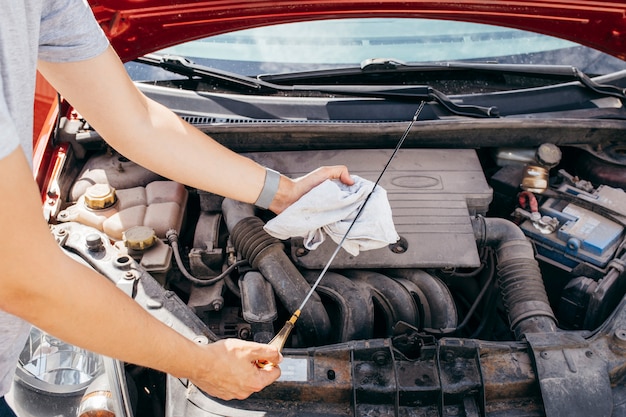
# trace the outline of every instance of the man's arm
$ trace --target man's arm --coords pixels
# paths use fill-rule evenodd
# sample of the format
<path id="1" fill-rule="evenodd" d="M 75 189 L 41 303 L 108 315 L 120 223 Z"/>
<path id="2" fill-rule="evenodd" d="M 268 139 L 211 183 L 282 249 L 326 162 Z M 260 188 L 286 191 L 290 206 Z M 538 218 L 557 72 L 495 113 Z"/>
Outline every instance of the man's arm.
<path id="1" fill-rule="evenodd" d="M 66 255 L 54 240 L 42 215 L 40 196 L 21 148 L 0 160 L 0 193 L 4 196 L 0 201 L 0 225 L 4 238 L 0 240 L 0 263 L 2 270 L 0 277 L 0 309 L 21 317 L 62 340 L 108 356 L 167 372 L 175 376 L 187 378 L 208 393 L 225 399 L 244 398 L 275 380 L 281 374 L 279 369 L 258 369 L 253 362 L 258 359 L 265 359 L 279 363 L 280 355 L 276 349 L 269 346 L 232 339 L 205 345 L 199 345 L 187 339 L 154 318 L 104 277 Z"/>
<path id="2" fill-rule="evenodd" d="M 237 340 L 225 340 L 202 347 L 185 339 L 146 313 L 105 279 L 89 269 L 70 260 L 56 245 L 42 220 L 40 203 L 34 185 L 27 185 L 28 172 L 18 153 L 0 161 L 0 173 L 5 178 L 15 177 L 8 172 L 19 172 L 19 183 L 2 185 L 5 196 L 16 196 L 11 203 L 3 202 L 0 208 L 0 218 L 8 220 L 13 209 L 21 214 L 10 221 L 20 239 L 0 245 L 2 264 L 12 263 L 14 269 L 0 278 L 0 307 L 30 321 L 44 330 L 71 343 L 126 361 L 154 368 L 190 379 L 208 393 L 223 398 L 243 398 L 271 383 L 281 374 L 279 369 L 259 369 L 253 364 L 258 358 L 278 363 L 281 354 L 269 346 Z M 168 109 L 144 96 L 128 77 L 124 68 L 113 49 L 109 49 L 94 59 L 72 63 L 39 62 L 39 70 L 51 83 L 111 145 L 128 158 L 172 180 L 251 204 L 257 200 L 265 181 L 265 171 L 262 166 L 225 148 L 197 129 L 183 121 Z M 296 180 L 281 176 L 278 191 L 269 208 L 278 213 L 318 184 L 330 178 L 353 184 L 345 166 L 321 168 Z M 33 242 L 37 247 L 27 252 L 20 250 Z M 31 190 L 29 196 L 22 201 L 22 188 Z M 38 254 L 38 262 L 31 262 L 33 250 Z"/>
<path id="3" fill-rule="evenodd" d="M 106 52 L 93 59 L 72 63 L 59 63 L 39 62 L 39 69 L 48 80 L 115 149 L 133 161 L 168 178 L 193 187 L 245 202 L 254 203 L 259 195 L 264 184 L 265 172 L 262 166 L 225 148 L 197 129 L 183 121 L 168 109 L 144 96 L 131 81 L 113 49 L 109 48 Z M 300 179 L 293 180 L 281 175 L 278 191 L 269 208 L 277 214 L 315 186 L 327 179 L 338 179 L 347 184 L 353 183 L 345 166 L 321 167 Z"/>

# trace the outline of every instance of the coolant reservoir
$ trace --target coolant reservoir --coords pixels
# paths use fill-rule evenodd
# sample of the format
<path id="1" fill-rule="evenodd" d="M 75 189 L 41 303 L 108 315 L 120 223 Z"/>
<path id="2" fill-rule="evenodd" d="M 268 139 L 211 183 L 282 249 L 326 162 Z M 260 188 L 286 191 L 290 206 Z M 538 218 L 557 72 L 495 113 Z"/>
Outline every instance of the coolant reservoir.
<path id="1" fill-rule="evenodd" d="M 75 204 L 60 212 L 56 220 L 63 222 L 73 221 L 93 227 L 105 233 L 113 240 L 122 240 L 125 231 L 137 226 L 147 226 L 153 230 L 158 238 L 165 238 L 165 232 L 172 228 L 180 232 L 184 215 L 188 194 L 183 185 L 172 181 L 155 181 L 150 183 L 145 187 L 137 187 L 116 190 L 107 184 L 96 184 L 87 188 L 84 194 L 79 197 Z"/>

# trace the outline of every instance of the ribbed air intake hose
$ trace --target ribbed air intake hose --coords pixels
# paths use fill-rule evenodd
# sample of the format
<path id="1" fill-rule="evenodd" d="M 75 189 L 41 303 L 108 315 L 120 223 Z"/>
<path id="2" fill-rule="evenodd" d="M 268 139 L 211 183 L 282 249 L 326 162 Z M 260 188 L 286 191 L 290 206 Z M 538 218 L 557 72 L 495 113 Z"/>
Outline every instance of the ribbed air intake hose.
<path id="1" fill-rule="evenodd" d="M 311 287 L 284 251 L 284 246 L 281 241 L 269 235 L 263 228 L 264 222 L 254 215 L 254 207 L 248 204 L 242 203 L 229 199 L 225 199 L 222 205 L 223 214 L 235 248 L 254 268 L 259 270 L 263 276 L 272 286 L 276 295 L 291 315 L 296 310 L 309 291 Z M 308 345 L 320 345 L 326 342 L 331 329 L 330 319 L 318 295 L 314 294 L 302 311 L 298 321 L 297 334 L 303 338 L 302 342 Z"/>
<path id="2" fill-rule="evenodd" d="M 500 289 L 509 318 L 511 329 L 519 341 L 525 333 L 555 332 L 557 328 L 555 316 L 549 303 L 539 266 L 535 258 L 533 248 L 519 227 L 506 219 L 477 217 L 472 219 L 473 228 L 478 246 L 486 245 L 494 247 L 496 251 L 498 266 L 498 280 Z"/>

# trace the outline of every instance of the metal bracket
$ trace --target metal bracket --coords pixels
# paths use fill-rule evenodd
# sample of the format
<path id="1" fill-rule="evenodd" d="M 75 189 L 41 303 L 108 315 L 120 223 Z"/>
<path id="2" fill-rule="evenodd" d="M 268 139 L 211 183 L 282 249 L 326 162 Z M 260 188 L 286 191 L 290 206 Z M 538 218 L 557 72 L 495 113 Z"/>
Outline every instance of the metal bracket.
<path id="1" fill-rule="evenodd" d="M 463 404 L 466 417 L 486 415 L 486 403 L 483 378 L 480 360 L 480 346 L 475 340 L 449 339 L 443 338 L 437 345 L 437 365 L 441 388 L 440 411 L 440 416 L 448 416 L 447 407 L 448 402 Z"/>
<path id="2" fill-rule="evenodd" d="M 63 248 L 78 260 L 88 265 L 109 279 L 122 291 L 131 297 L 154 317 L 190 339 L 194 339 L 198 336 L 206 336 L 210 341 L 214 341 L 218 338 L 210 330 L 187 306 L 174 292 L 165 290 L 149 273 L 126 254 L 122 254 L 109 242 L 107 237 L 93 228 L 73 222 L 52 226 L 52 233 Z M 91 251 L 85 242 L 94 235 L 101 235 L 101 249 Z"/>
<path id="3" fill-rule="evenodd" d="M 533 354 L 545 411 L 547 417 L 564 417 L 611 416 L 613 407 L 612 394 L 606 361 L 596 353 L 588 341 L 576 334 L 554 333 L 525 334 Z"/>

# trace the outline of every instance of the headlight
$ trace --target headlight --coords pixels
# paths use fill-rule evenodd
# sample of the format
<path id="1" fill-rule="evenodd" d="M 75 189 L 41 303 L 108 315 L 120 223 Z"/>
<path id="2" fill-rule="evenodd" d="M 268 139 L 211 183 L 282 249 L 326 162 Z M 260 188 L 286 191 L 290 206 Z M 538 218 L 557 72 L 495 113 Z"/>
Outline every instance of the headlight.
<path id="1" fill-rule="evenodd" d="M 102 358 L 96 354 L 66 343 L 47 334 L 34 327 L 20 356 L 17 371 L 17 377 L 23 382 L 36 390 L 59 395 L 80 393 L 103 371 Z"/>
<path id="2" fill-rule="evenodd" d="M 85 391 L 97 376 L 104 372 L 103 359 L 98 355 L 66 343 L 47 334 L 33 327 L 19 358 L 19 362 L 16 371 L 16 377 L 10 393 L 11 403 L 19 417 L 37 417 L 47 415 L 63 416 L 67 417 L 76 416 L 80 401 Z"/>

